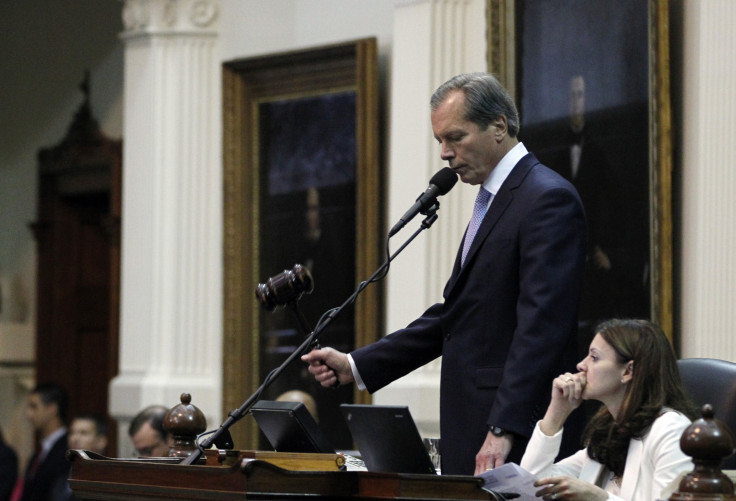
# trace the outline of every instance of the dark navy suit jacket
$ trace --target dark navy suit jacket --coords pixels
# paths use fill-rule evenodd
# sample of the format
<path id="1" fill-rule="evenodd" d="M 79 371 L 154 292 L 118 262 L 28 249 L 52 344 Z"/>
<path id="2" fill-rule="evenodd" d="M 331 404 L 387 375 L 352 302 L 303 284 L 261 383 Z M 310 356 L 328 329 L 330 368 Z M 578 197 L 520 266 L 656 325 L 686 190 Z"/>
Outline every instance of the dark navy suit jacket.
<path id="1" fill-rule="evenodd" d="M 0 500 L 6 500 L 10 498 L 17 479 L 18 467 L 18 459 L 15 451 L 0 439 Z"/>
<path id="2" fill-rule="evenodd" d="M 508 461 L 519 461 L 536 421 L 542 417 L 550 398 L 551 380 L 564 370 L 573 370 L 577 356 L 576 327 L 585 255 L 585 221 L 581 201 L 574 187 L 558 174 L 544 166 L 531 154 L 527 154 L 514 167 L 494 198 L 473 242 L 464 267 L 460 267 L 460 251 L 443 294 L 444 302 L 433 305 L 419 318 L 405 328 L 351 353 L 359 373 L 368 390 L 372 393 L 441 355 L 442 361 L 440 404 L 442 474 L 473 474 L 476 456 L 492 424 L 516 434 L 515 444 Z"/>
<path id="3" fill-rule="evenodd" d="M 46 456 L 36 469 L 35 473 L 31 472 L 35 457 L 32 457 L 26 472 L 25 485 L 23 490 L 22 501 L 57 501 L 58 497 L 56 493 L 58 490 L 58 485 L 65 482 L 68 476 L 70 468 L 70 464 L 66 459 L 66 452 L 68 448 L 68 434 L 64 433 L 53 445 Z"/>

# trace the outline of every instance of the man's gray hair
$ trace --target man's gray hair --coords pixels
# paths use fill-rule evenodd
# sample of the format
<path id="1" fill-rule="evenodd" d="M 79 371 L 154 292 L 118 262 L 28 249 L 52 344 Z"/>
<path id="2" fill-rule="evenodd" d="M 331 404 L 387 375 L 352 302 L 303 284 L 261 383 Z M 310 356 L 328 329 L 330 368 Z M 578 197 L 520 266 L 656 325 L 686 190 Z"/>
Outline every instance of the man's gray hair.
<path id="1" fill-rule="evenodd" d="M 450 93 L 458 90 L 464 92 L 466 103 L 465 119 L 474 123 L 484 130 L 496 119 L 502 116 L 506 117 L 508 128 L 508 132 L 511 137 L 516 137 L 520 129 L 519 115 L 515 104 L 509 93 L 503 86 L 491 73 L 477 72 L 457 75 L 438 87 L 430 99 L 431 110 L 434 111 L 443 103 Z"/>

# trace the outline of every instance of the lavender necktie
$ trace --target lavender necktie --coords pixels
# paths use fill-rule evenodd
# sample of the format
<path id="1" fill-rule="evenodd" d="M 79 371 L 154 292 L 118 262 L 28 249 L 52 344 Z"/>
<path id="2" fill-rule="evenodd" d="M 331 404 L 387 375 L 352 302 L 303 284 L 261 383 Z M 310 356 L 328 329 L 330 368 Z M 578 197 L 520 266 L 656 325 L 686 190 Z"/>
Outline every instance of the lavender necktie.
<path id="1" fill-rule="evenodd" d="M 466 257 L 472 244 L 474 238 L 479 228 L 487 210 L 489 200 L 492 194 L 481 186 L 475 202 L 473 213 L 472 217 L 468 225 L 464 242 L 463 250 L 462 254 L 461 265 L 464 265 Z"/>

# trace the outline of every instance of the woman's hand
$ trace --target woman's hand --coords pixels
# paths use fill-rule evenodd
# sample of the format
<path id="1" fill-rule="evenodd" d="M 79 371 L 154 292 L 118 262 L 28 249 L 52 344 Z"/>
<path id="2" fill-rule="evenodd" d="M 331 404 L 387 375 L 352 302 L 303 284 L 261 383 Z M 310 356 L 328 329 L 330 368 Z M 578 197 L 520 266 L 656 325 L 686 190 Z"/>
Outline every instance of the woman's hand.
<path id="1" fill-rule="evenodd" d="M 582 401 L 582 394 L 586 384 L 586 378 L 585 373 L 581 372 L 575 374 L 569 373 L 562 374 L 553 380 L 551 400 L 546 413 L 540 424 L 541 431 L 546 435 L 551 436 L 558 432 L 563 426 L 565 421 L 572 411 L 581 405 Z"/>
<path id="2" fill-rule="evenodd" d="M 544 478 L 536 481 L 534 485 L 543 488 L 535 493 L 537 497 L 540 497 L 546 501 L 552 500 L 579 501 L 604 501 L 608 499 L 608 494 L 602 489 L 588 482 L 575 478 L 567 476 L 557 476 Z"/>

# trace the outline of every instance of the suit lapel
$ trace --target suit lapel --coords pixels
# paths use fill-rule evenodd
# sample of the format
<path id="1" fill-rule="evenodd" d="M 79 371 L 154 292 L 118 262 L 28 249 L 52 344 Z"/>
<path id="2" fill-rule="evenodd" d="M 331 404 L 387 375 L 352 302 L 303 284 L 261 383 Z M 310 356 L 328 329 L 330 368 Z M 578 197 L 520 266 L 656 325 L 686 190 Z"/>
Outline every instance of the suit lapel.
<path id="1" fill-rule="evenodd" d="M 629 445 L 626 463 L 622 481 L 620 496 L 624 499 L 632 499 L 635 490 L 639 479 L 640 466 L 643 452 L 643 441 L 640 439 L 632 439 Z"/>
<path id="2" fill-rule="evenodd" d="M 578 477 L 582 480 L 586 481 L 595 485 L 603 469 L 603 465 L 593 460 L 588 460 L 583 466 Z"/>
<path id="3" fill-rule="evenodd" d="M 466 266 L 460 267 L 460 257 L 463 246 L 462 241 L 456 259 L 454 269 L 446 287 L 444 296 L 448 297 L 459 280 L 464 274 L 468 273 L 472 265 L 473 258 L 490 234 L 500 218 L 510 205 L 513 199 L 513 192 L 523 181 L 531 169 L 539 161 L 529 152 L 514 167 L 494 198 L 480 226 L 466 257 Z"/>

